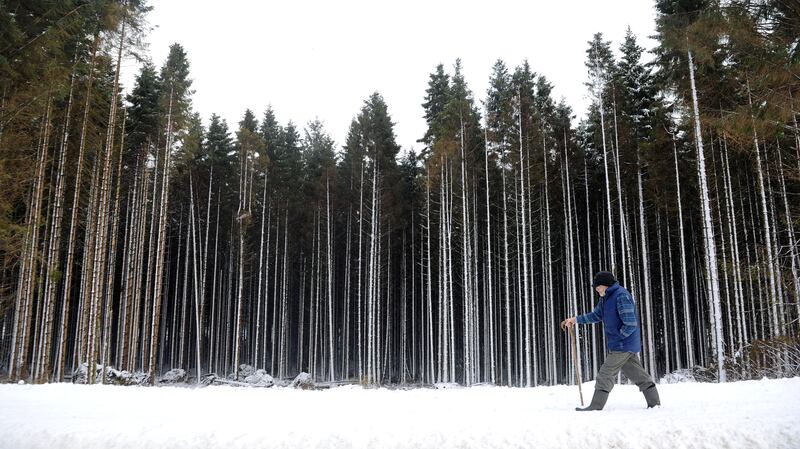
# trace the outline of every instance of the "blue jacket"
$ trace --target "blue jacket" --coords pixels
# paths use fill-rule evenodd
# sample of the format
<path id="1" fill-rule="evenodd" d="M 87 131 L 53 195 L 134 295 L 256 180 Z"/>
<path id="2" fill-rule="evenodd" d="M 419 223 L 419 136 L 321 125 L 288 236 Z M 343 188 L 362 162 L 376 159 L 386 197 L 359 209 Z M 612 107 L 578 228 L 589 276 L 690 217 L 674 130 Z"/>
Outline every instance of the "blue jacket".
<path id="1" fill-rule="evenodd" d="M 576 317 L 578 324 L 591 324 L 603 321 L 606 336 L 608 351 L 641 352 L 641 339 L 635 303 L 630 293 L 623 286 L 616 282 L 606 290 L 606 292 L 592 312 Z"/>

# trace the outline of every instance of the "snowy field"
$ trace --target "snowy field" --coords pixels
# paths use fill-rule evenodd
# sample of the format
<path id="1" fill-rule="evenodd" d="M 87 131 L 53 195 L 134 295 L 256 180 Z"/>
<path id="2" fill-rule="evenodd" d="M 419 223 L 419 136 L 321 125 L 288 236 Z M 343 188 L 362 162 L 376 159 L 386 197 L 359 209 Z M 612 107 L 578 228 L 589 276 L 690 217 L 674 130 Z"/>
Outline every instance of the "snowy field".
<path id="1" fill-rule="evenodd" d="M 322 391 L 308 391 L 280 388 L 264 389 L 215 386 L 209 388 L 89 386 L 66 384 L 36 385 L 0 385 L 0 445 L 3 449 L 52 448 L 111 449 L 180 448 L 335 448 L 624 448 L 800 448 L 800 378 L 717 384 L 686 383 L 659 386 L 663 407 L 647 411 L 643 398 L 634 386 L 616 386 L 604 411 L 584 413 L 572 411 L 578 403 L 577 387 L 562 386 L 525 389 L 494 387 L 479 387 L 443 390 L 364 390 L 358 387 L 343 387 Z M 584 397 L 589 401 L 593 383 L 584 384 Z"/>

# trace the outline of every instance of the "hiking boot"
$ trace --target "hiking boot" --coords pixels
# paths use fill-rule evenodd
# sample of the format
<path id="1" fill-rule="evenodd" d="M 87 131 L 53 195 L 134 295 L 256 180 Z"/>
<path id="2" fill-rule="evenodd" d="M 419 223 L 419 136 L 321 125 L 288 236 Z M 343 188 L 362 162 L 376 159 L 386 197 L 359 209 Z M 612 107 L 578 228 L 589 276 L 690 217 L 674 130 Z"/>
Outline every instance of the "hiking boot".
<path id="1" fill-rule="evenodd" d="M 592 400 L 589 406 L 584 408 L 576 407 L 575 410 L 578 411 L 587 411 L 602 410 L 607 401 L 609 394 L 609 392 L 602 390 L 595 390 Z"/>
<path id="2" fill-rule="evenodd" d="M 643 394 L 647 402 L 647 408 L 652 408 L 661 405 L 660 401 L 659 394 L 655 385 L 654 385 L 645 390 Z"/>

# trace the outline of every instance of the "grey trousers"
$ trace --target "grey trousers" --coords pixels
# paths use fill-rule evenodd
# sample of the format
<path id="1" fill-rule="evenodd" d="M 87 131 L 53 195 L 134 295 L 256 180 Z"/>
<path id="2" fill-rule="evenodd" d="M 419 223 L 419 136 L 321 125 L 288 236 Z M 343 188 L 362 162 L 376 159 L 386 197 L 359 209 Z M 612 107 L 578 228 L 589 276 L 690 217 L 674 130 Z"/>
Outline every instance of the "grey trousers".
<path id="1" fill-rule="evenodd" d="M 621 370 L 625 376 L 629 379 L 643 392 L 655 385 L 649 374 L 644 369 L 639 359 L 638 353 L 629 352 L 609 351 L 604 362 L 600 368 L 596 381 L 595 389 L 610 392 L 614 385 L 614 378 Z"/>

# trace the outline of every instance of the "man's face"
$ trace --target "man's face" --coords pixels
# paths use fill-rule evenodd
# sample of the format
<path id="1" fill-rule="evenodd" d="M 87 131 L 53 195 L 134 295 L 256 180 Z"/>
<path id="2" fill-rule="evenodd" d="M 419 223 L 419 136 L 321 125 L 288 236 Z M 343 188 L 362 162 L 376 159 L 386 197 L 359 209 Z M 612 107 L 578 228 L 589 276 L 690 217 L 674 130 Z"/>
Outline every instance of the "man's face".
<path id="1" fill-rule="evenodd" d="M 603 297 L 608 287 L 608 286 L 603 285 L 599 285 L 595 287 L 595 289 L 599 295 L 599 296 Z"/>

